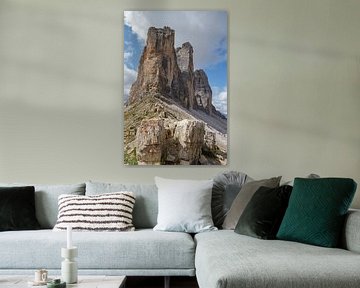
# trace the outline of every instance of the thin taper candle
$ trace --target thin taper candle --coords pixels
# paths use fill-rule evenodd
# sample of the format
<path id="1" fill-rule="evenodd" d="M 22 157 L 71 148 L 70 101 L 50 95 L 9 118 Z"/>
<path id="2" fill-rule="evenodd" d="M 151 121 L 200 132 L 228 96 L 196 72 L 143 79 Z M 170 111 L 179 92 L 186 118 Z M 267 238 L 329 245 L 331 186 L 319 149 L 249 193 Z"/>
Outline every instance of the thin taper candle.
<path id="1" fill-rule="evenodd" d="M 72 247 L 72 226 L 68 225 L 70 226 L 67 226 L 67 249 L 73 248 Z"/>

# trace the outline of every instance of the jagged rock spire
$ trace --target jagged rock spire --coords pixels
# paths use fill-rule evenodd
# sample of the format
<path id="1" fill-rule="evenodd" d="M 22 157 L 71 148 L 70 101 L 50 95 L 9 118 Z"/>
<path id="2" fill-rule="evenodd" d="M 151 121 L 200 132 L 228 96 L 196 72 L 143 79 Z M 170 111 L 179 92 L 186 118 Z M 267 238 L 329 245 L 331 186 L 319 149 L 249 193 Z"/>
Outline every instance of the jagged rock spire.
<path id="1" fill-rule="evenodd" d="M 187 42 L 182 45 L 183 46 L 176 49 L 177 63 L 179 68 L 181 72 L 181 78 L 183 86 L 182 93 L 184 97 L 186 108 L 193 109 L 194 105 L 194 74 L 193 53 L 193 49 L 192 45 L 188 42 Z"/>
<path id="2" fill-rule="evenodd" d="M 180 71 L 177 65 L 176 59 L 176 55 L 174 47 L 175 31 L 168 27 L 160 28 L 150 27 L 147 34 L 147 40 L 138 67 L 138 75 L 136 80 L 133 84 L 130 91 L 129 102 L 132 103 L 148 94 L 146 93 L 154 94 L 158 93 L 167 97 L 178 98 L 179 92 L 179 85 Z"/>

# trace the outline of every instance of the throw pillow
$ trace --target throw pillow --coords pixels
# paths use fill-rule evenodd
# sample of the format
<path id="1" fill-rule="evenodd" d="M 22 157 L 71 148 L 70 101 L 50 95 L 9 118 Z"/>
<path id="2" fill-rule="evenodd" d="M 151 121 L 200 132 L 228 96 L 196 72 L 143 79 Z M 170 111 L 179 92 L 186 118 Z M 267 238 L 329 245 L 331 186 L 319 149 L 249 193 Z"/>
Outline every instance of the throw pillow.
<path id="1" fill-rule="evenodd" d="M 74 231 L 133 231 L 134 227 L 132 221 L 132 213 L 135 201 L 135 198 L 132 192 L 117 192 L 91 196 L 84 196 L 66 195 L 66 194 L 59 196 L 59 210 L 58 219 L 54 229 L 55 231 L 64 230 L 70 225 Z"/>
<path id="2" fill-rule="evenodd" d="M 292 189 L 292 186 L 285 185 L 277 188 L 260 187 L 255 193 L 246 207 L 237 224 L 235 230 L 236 233 L 262 239 L 275 239 L 277 233 L 286 210 Z"/>
<path id="3" fill-rule="evenodd" d="M 114 183 L 92 182 L 90 181 L 86 183 L 86 195 L 96 195 L 106 193 L 121 191 L 130 191 L 134 193 L 136 200 L 134 207 L 133 214 L 133 223 L 136 229 L 151 228 L 155 226 L 157 222 L 158 208 L 158 195 L 157 188 L 155 183 L 151 184 L 142 184 L 120 183 Z"/>
<path id="4" fill-rule="evenodd" d="M 289 201 L 289 205 L 277 235 L 277 239 L 295 241 L 319 246 L 330 247 L 336 247 L 339 241 L 344 220 L 356 190 L 356 184 L 352 179 L 344 178 L 325 178 L 313 179 L 295 178 L 293 190 Z"/>
<path id="5" fill-rule="evenodd" d="M 221 228 L 224 221 L 225 217 L 228 212 L 230 208 L 232 203 L 239 192 L 241 188 L 250 178 L 245 173 L 234 171 L 226 171 L 228 172 L 221 173 L 215 176 L 212 191 L 212 204 L 211 202 L 212 214 L 213 219 L 215 227 Z"/>
<path id="6" fill-rule="evenodd" d="M 201 181 L 191 180 L 184 180 L 166 179 L 158 177 L 155 177 L 155 182 L 158 189 L 158 202 L 159 208 L 157 220 L 157 224 L 154 228 L 154 230 L 195 233 L 213 230 L 216 230 L 213 224 L 211 213 L 211 195 L 213 183 L 213 180 L 205 180 Z"/>
<path id="7" fill-rule="evenodd" d="M 312 173 L 310 174 L 305 177 L 300 177 L 303 178 L 309 178 L 313 179 L 316 178 L 320 178 L 320 176 L 318 174 Z M 282 185 L 288 185 L 293 186 L 294 184 L 294 179 L 292 179 L 292 180 L 284 182 Z"/>
<path id="8" fill-rule="evenodd" d="M 35 210 L 35 190 L 33 186 L 29 186 L 25 187 L 0 187 L 0 231 L 23 230 L 28 230 L 39 229 L 40 227 L 36 217 Z"/>
<path id="9" fill-rule="evenodd" d="M 234 200 L 229 211 L 228 212 L 224 220 L 223 229 L 234 230 L 237 223 L 240 217 L 251 198 L 258 189 L 262 186 L 272 188 L 278 187 L 281 179 L 281 176 L 275 177 L 268 179 L 253 181 L 244 184 L 240 191 Z"/>

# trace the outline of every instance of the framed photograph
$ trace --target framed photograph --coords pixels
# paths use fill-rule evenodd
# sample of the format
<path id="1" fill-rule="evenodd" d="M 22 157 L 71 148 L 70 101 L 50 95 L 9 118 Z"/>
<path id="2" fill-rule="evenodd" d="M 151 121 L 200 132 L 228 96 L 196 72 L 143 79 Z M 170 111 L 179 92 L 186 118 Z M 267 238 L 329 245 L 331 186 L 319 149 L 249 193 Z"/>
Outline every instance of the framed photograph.
<path id="1" fill-rule="evenodd" d="M 124 11 L 124 165 L 227 165 L 227 113 L 228 109 L 227 96 L 227 73 L 228 27 L 227 12 L 223 11 Z"/>

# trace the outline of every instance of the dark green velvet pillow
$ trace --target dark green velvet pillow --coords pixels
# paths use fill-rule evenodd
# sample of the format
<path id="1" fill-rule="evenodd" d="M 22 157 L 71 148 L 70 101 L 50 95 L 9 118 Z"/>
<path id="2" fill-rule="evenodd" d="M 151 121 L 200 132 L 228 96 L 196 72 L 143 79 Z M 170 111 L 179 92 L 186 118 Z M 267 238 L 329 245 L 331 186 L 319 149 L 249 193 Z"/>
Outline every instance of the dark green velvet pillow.
<path id="1" fill-rule="evenodd" d="M 339 243 L 340 238 L 345 216 L 354 196 L 356 189 L 356 182 L 348 178 L 323 178 L 313 179 L 295 178 L 293 189 L 285 215 L 277 234 L 277 238 L 283 240 L 295 241 L 325 247 L 337 247 Z"/>
<path id="2" fill-rule="evenodd" d="M 40 226 L 36 217 L 35 210 L 35 191 L 34 187 L 30 186 L 24 187 L 0 187 L 0 231 L 22 230 L 26 230 L 39 229 Z"/>
<path id="3" fill-rule="evenodd" d="M 239 234 L 245 235 L 257 238 L 266 239 L 275 239 L 278 230 L 286 210 L 292 189 L 291 186 L 286 185 L 276 188 L 260 187 L 255 193 L 247 205 L 238 222 L 234 231 Z"/>

